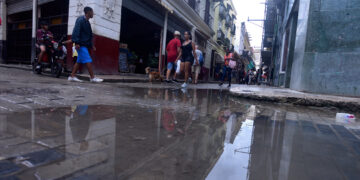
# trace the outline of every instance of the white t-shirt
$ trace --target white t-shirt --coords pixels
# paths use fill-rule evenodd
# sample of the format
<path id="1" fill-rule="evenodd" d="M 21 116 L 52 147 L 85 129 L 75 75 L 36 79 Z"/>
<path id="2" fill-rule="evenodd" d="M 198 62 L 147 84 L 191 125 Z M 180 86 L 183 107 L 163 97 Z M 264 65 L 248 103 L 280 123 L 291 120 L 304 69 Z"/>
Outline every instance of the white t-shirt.
<path id="1" fill-rule="evenodd" d="M 199 64 L 200 62 L 199 58 L 202 54 L 202 52 L 200 50 L 196 49 L 195 51 L 198 59 L 199 60 Z M 194 56 L 194 61 L 193 65 L 196 65 L 196 60 Z"/>

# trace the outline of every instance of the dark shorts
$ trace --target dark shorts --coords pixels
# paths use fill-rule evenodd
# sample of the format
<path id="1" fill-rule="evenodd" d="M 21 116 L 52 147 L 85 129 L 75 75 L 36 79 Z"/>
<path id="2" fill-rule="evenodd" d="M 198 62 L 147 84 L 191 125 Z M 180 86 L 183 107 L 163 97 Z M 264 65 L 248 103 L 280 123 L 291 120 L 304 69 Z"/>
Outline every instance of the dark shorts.
<path id="1" fill-rule="evenodd" d="M 181 61 L 182 62 L 184 63 L 185 62 L 190 62 L 192 65 L 194 62 L 194 57 L 188 56 L 190 57 L 182 58 Z"/>

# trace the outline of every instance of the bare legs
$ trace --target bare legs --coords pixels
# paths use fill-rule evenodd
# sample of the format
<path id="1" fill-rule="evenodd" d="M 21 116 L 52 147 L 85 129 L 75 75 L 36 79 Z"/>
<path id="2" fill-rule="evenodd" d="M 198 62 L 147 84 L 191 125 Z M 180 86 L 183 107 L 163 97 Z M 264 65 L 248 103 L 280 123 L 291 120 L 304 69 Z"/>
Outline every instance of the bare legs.
<path id="1" fill-rule="evenodd" d="M 180 68 L 181 73 L 184 73 L 185 75 L 185 82 L 186 84 L 188 80 L 191 72 L 191 62 L 182 62 Z"/>
<path id="2" fill-rule="evenodd" d="M 91 63 L 86 63 L 86 65 L 88 69 L 90 76 L 91 79 L 95 78 L 94 77 L 93 69 Z M 80 65 L 77 63 L 76 62 L 72 71 L 71 77 L 75 77 L 76 72 L 78 71 Z"/>

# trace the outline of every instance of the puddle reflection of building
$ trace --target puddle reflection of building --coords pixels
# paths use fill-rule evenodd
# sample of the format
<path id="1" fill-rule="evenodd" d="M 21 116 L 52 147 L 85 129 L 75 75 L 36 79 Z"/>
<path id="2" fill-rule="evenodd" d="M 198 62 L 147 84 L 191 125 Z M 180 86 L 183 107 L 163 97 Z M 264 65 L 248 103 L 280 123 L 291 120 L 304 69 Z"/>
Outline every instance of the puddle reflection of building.
<path id="1" fill-rule="evenodd" d="M 249 179 L 257 179 L 267 177 L 274 179 L 288 179 L 288 172 L 290 164 L 293 142 L 294 134 L 294 130 L 290 128 L 286 128 L 285 122 L 286 113 L 280 111 L 274 110 L 271 116 L 264 116 L 262 115 L 255 118 L 254 123 L 254 132 L 252 143 L 250 148 L 251 156 L 249 163 Z M 263 172 L 260 174 L 257 172 Z"/>
<path id="2" fill-rule="evenodd" d="M 217 161 L 213 165 L 206 177 L 206 179 L 210 180 L 225 179 L 246 179 L 247 170 L 243 167 L 247 167 L 249 160 L 250 156 L 249 152 L 249 148 L 251 144 L 252 134 L 252 118 L 256 116 L 254 113 L 256 108 L 255 106 L 241 105 L 236 111 L 230 108 L 225 109 L 219 113 L 219 120 L 225 124 L 226 128 L 226 134 L 224 144 L 224 149 L 221 155 Z"/>
<path id="3" fill-rule="evenodd" d="M 225 125 L 211 116 L 207 116 L 210 111 L 209 107 L 214 108 L 215 103 L 208 107 L 208 101 L 202 101 L 208 97 L 211 91 L 201 91 L 189 90 L 185 93 L 179 91 L 163 90 L 165 103 L 157 107 L 154 107 L 154 112 L 146 111 L 139 109 L 133 119 L 143 116 L 150 116 L 152 113 L 156 123 L 156 136 L 151 134 L 153 125 L 146 121 L 141 121 L 141 124 L 136 124 L 135 120 L 128 122 L 122 122 L 118 126 L 135 127 L 126 130 L 126 134 L 135 134 L 138 138 L 134 141 L 130 141 L 131 144 L 119 149 L 117 154 L 122 161 L 117 161 L 118 165 L 119 179 L 204 179 L 209 169 L 214 163 L 222 152 L 225 138 Z M 118 130 L 118 140 L 126 144 L 129 140 L 122 130 Z M 174 98 L 178 98 L 182 100 L 174 106 Z M 139 128 L 145 126 L 148 128 Z M 142 129 L 142 131 L 138 131 L 137 129 Z M 178 129 L 183 132 L 181 134 Z M 156 137 L 156 141 L 152 138 Z"/>

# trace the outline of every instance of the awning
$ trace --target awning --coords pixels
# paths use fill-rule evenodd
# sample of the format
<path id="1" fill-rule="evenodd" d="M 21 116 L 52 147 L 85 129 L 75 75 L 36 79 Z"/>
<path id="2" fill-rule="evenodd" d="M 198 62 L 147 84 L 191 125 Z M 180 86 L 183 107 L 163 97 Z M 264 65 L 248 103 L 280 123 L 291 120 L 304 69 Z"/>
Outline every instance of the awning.
<path id="1" fill-rule="evenodd" d="M 7 14 L 9 15 L 32 10 L 33 6 L 33 0 L 8 0 L 6 1 L 7 5 Z M 56 0 L 38 0 L 38 5 L 40 5 L 54 1 Z"/>
<path id="2" fill-rule="evenodd" d="M 157 1 L 160 5 L 171 13 L 175 12 L 174 11 L 170 6 L 169 4 L 164 1 L 160 0 L 156 0 L 156 3 Z"/>

